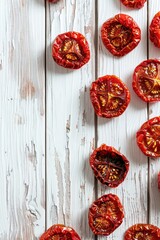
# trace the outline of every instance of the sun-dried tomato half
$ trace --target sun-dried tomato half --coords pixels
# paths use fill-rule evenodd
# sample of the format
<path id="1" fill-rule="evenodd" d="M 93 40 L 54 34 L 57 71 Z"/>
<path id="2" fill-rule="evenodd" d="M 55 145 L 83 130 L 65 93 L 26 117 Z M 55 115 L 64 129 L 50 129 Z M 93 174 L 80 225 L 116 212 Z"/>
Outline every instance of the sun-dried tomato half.
<path id="1" fill-rule="evenodd" d="M 90 52 L 88 43 L 86 39 L 81 33 L 75 32 L 68 32 L 58 35 L 54 41 L 52 48 L 52 54 L 53 58 L 57 64 L 66 68 L 74 69 L 78 69 L 80 68 L 89 61 L 90 57 Z"/>
<path id="2" fill-rule="evenodd" d="M 123 182 L 128 172 L 129 168 L 129 162 L 126 157 L 119 152 L 114 148 L 110 146 L 103 144 L 98 148 L 94 150 L 90 157 L 90 165 L 97 179 L 102 183 L 110 187 L 116 187 L 121 183 Z"/>
<path id="3" fill-rule="evenodd" d="M 51 227 L 44 233 L 43 234 L 40 238 L 40 240 L 80 240 L 80 238 L 73 228 L 64 226 L 65 225 L 57 224 Z"/>
<path id="4" fill-rule="evenodd" d="M 124 240 L 160 240 L 160 229 L 157 227 L 153 225 L 149 224 L 136 224 L 132 226 L 125 232 Z"/>
<path id="5" fill-rule="evenodd" d="M 99 235 L 103 235 L 107 236 L 111 234 L 114 230 L 120 226 L 123 220 L 124 216 L 124 212 L 123 207 L 118 197 L 119 196 L 117 196 L 113 194 L 108 194 L 104 195 L 94 202 L 93 203 L 89 209 L 89 215 L 88 213 L 89 221 L 89 225 L 94 234 Z"/>
<path id="6" fill-rule="evenodd" d="M 105 47 L 114 55 L 119 57 L 124 55 L 130 52 L 131 51 L 137 46 L 141 39 L 141 31 L 139 27 L 135 21 L 134 22 L 133 18 L 125 14 L 119 14 L 103 23 L 101 30 L 101 37 Z"/>
<path id="7" fill-rule="evenodd" d="M 160 157 L 160 117 L 155 117 L 151 119 L 143 124 L 137 133 L 136 137 L 137 139 L 137 143 L 142 152 L 147 156 L 152 157 Z"/>
<path id="8" fill-rule="evenodd" d="M 158 188 L 160 191 L 160 171 L 158 174 Z"/>
<path id="9" fill-rule="evenodd" d="M 96 81 L 92 83 L 90 91 L 90 97 L 95 111 L 97 115 L 101 117 L 108 118 L 116 117 L 122 114 L 126 109 L 130 101 L 130 93 L 128 89 L 124 83 L 116 76 L 112 75 L 107 75 L 97 79 Z"/>
<path id="10" fill-rule="evenodd" d="M 151 102 L 160 101 L 160 60 L 154 59 L 151 59 L 144 61 L 137 66 L 134 71 L 132 85 L 135 92 L 143 101 L 147 102 Z"/>
<path id="11" fill-rule="evenodd" d="M 150 26 L 149 31 L 150 29 L 150 40 L 153 42 L 156 47 L 160 48 L 160 12 L 158 12 L 153 18 L 151 23 Z"/>
<path id="12" fill-rule="evenodd" d="M 147 1 L 145 0 L 121 0 L 121 1 L 123 4 L 124 5 L 127 7 L 132 8 L 138 8 L 139 9 L 143 7 L 145 2 Z"/>

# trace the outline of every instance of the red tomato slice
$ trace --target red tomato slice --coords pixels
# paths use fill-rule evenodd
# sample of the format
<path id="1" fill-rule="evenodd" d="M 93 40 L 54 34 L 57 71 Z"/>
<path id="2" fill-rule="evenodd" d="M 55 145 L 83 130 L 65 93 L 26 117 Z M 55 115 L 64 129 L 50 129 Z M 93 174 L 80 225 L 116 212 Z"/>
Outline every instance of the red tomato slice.
<path id="1" fill-rule="evenodd" d="M 160 171 L 158 174 L 158 188 L 160 191 Z"/>
<path id="2" fill-rule="evenodd" d="M 151 102 L 160 101 L 160 61 L 156 59 L 151 59 L 144 61 L 137 66 L 134 71 L 132 85 L 135 92 L 143 101 L 147 102 Z"/>
<path id="3" fill-rule="evenodd" d="M 129 168 L 129 162 L 126 157 L 119 152 L 114 148 L 103 144 L 98 148 L 94 150 L 90 157 L 90 165 L 93 170 L 96 177 L 102 183 L 110 187 L 116 187 L 121 183 L 123 182 L 128 172 Z"/>
<path id="4" fill-rule="evenodd" d="M 136 137 L 137 139 L 137 143 L 142 152 L 147 156 L 152 157 L 160 157 L 160 117 L 155 117 L 151 119 L 143 124 L 137 133 Z"/>
<path id="5" fill-rule="evenodd" d="M 156 47 L 160 48 L 160 12 L 158 12 L 153 18 L 152 22 L 151 22 L 149 30 L 150 30 L 150 39 L 154 44 Z"/>
<path id="6" fill-rule="evenodd" d="M 43 234 L 40 238 L 40 240 L 81 240 L 77 233 L 76 234 L 75 230 L 69 227 L 63 226 L 65 225 L 56 224 L 51 227 L 44 233 Z"/>
<path id="7" fill-rule="evenodd" d="M 126 7 L 133 8 L 138 8 L 139 9 L 143 7 L 145 2 L 147 1 L 145 0 L 121 0 L 121 1 Z"/>
<path id="8" fill-rule="evenodd" d="M 126 109 L 130 101 L 130 93 L 128 89 L 124 83 L 116 76 L 112 75 L 107 75 L 97 79 L 96 81 L 92 83 L 90 91 L 90 97 L 95 111 L 97 115 L 101 117 L 108 118 L 116 117 L 122 114 Z"/>
<path id="9" fill-rule="evenodd" d="M 81 67 L 89 61 L 90 57 L 90 52 L 88 43 L 86 39 L 81 33 L 75 32 L 68 32 L 58 35 L 54 41 L 52 48 L 52 54 L 53 58 L 57 64 L 66 68 L 77 69 L 81 68 Z"/>
<path id="10" fill-rule="evenodd" d="M 141 39 L 141 31 L 139 27 L 135 21 L 134 22 L 133 18 L 125 14 L 119 14 L 103 23 L 101 30 L 101 36 L 104 46 L 114 55 L 119 57 L 124 55 L 130 52 L 131 51 L 137 46 Z"/>
<path id="11" fill-rule="evenodd" d="M 153 225 L 149 224 L 136 224 L 132 226 L 126 231 L 124 238 L 124 240 L 136 240 L 134 239 L 139 240 L 160 240 L 160 229 L 157 227 Z"/>
<path id="12" fill-rule="evenodd" d="M 113 194 L 106 194 L 108 195 L 104 195 L 94 202 L 93 203 L 89 209 L 89 225 L 94 234 L 99 235 L 103 235 L 107 236 L 111 234 L 114 230 L 120 226 L 123 220 L 124 216 L 124 212 L 123 207 L 118 197 L 119 196 L 117 196 Z"/>

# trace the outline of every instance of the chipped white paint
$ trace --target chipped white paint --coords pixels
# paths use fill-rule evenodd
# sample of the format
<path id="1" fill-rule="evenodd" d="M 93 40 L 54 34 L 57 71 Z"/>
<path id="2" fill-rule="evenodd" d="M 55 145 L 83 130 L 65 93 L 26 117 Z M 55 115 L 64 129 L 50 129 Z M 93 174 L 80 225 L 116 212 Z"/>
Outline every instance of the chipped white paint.
<path id="1" fill-rule="evenodd" d="M 57 222 L 74 227 L 83 239 L 93 239 L 93 236 L 89 229 L 88 222 L 88 207 L 95 198 L 94 183 L 94 177 L 90 169 L 88 160 L 90 152 L 92 151 L 94 143 L 94 113 L 89 98 L 89 86 L 95 77 L 94 60 L 94 23 L 94 1 L 90 0 L 73 0 L 71 1 L 60 1 L 56 4 L 47 4 L 47 93 L 47 184 L 47 228 Z M 91 61 L 82 68 L 74 71 L 64 69 L 56 64 L 51 57 L 51 44 L 56 36 L 61 33 L 72 30 L 80 32 L 86 36 L 90 45 L 92 57 Z"/>
<path id="2" fill-rule="evenodd" d="M 0 154 L 1 158 L 0 179 L 0 187 L 1 191 L 0 200 L 0 240 L 30 240 L 38 239 L 45 229 L 56 223 L 61 223 L 74 227 L 83 240 L 91 240 L 96 239 L 88 227 L 88 208 L 95 198 L 98 189 L 98 197 L 105 193 L 116 193 L 123 203 L 125 210 L 125 218 L 123 224 L 106 239 L 110 240 L 118 240 L 123 239 L 123 233 L 131 225 L 138 222 L 148 222 L 160 226 L 159 209 L 160 194 L 157 189 L 157 174 L 160 169 L 160 160 L 149 160 L 141 153 L 136 144 L 135 137 L 136 132 L 147 119 L 147 105 L 138 98 L 133 91 L 131 86 L 133 70 L 139 63 L 147 58 L 147 4 L 141 10 L 130 10 L 121 5 L 119 0 L 100 0 L 96 1 L 90 0 L 61 0 L 56 4 L 50 4 L 42 0 L 0 0 L 0 80 L 1 84 L 0 93 Z M 131 91 L 131 102 L 128 108 L 120 117 L 108 120 L 97 118 L 97 138 L 95 143 L 95 135 L 94 114 L 89 97 L 89 88 L 91 83 L 95 78 L 106 74 L 115 74 L 123 80 Z M 103 22 L 120 12 L 131 15 L 139 25 L 142 31 L 142 40 L 136 49 L 122 58 L 115 58 L 105 50 L 99 36 L 99 30 Z M 130 170 L 125 181 L 116 189 L 108 189 L 99 183 L 95 185 L 93 173 L 89 166 L 89 156 L 95 145 L 99 146 L 102 142 L 113 146 L 123 153 L 130 161 Z M 91 51 L 91 61 L 79 70 L 72 71 L 64 69 L 53 62 L 51 55 L 51 45 L 54 39 L 58 34 L 72 30 L 81 32 L 87 37 Z M 160 1 L 148 0 L 149 24 L 154 15 L 160 8 Z M 159 115 L 160 103 L 156 103 L 149 106 L 149 118 Z M 158 49 L 149 41 L 149 58 L 159 57 Z M 94 39 L 96 31 L 98 41 L 97 46 L 98 56 L 94 55 L 96 51 Z M 46 117 L 45 114 L 45 70 L 46 72 Z M 45 54 L 45 29 L 46 31 L 46 57 Z M 99 18 L 94 19 L 96 11 Z M 95 29 L 96 23 L 98 20 L 98 29 Z M 47 156 L 45 160 L 45 145 Z M 148 185 L 150 197 L 148 200 Z"/>
<path id="3" fill-rule="evenodd" d="M 0 14 L 1 18 L 0 25 L 0 81 L 1 85 L 0 90 L 0 124 L 1 128 L 0 139 L 0 156 L 1 161 L 0 176 L 0 187 L 1 191 L 0 200 L 0 240 L 25 240 L 38 239 L 40 235 L 44 230 L 45 226 L 45 163 L 44 155 L 45 153 L 45 116 L 41 114 L 44 113 L 44 84 L 45 76 L 44 67 L 45 57 L 44 53 L 45 49 L 45 10 L 43 0 L 40 1 L 0 0 Z"/>
<path id="4" fill-rule="evenodd" d="M 149 173 L 150 183 L 149 185 L 150 189 L 150 205 L 149 218 L 149 222 L 156 225 L 160 227 L 160 192 L 158 191 L 157 178 L 158 173 L 160 170 L 160 158 L 156 159 L 150 159 L 149 163 L 150 163 Z M 149 2 L 149 24 L 150 24 L 154 16 L 160 9 L 160 2 L 152 0 L 152 1 Z M 154 118 L 152 117 L 160 116 L 160 103 L 158 102 L 156 103 L 149 104 L 149 119 Z M 160 58 L 160 50 L 154 46 L 154 45 L 150 40 L 149 43 L 149 58 Z"/>
<path id="5" fill-rule="evenodd" d="M 133 17 L 140 27 L 142 31 L 142 39 L 139 45 L 130 53 L 123 57 L 119 58 L 114 57 L 104 49 L 102 42 L 99 40 L 98 74 L 98 76 L 102 76 L 108 74 L 114 74 L 121 78 L 127 85 L 131 93 L 131 101 L 126 111 L 120 116 L 116 118 L 108 120 L 104 119 L 98 119 L 98 146 L 103 143 L 114 147 L 125 155 L 130 162 L 130 170 L 124 182 L 115 189 L 105 187 L 98 183 L 98 195 L 100 196 L 105 193 L 116 193 L 123 203 L 125 211 L 125 218 L 122 224 L 114 233 L 107 237 L 108 240 L 118 240 L 123 239 L 123 234 L 128 227 L 139 222 L 147 222 L 147 188 L 148 184 L 147 180 L 148 168 L 148 162 L 146 157 L 141 153 L 136 144 L 135 136 L 137 131 L 141 125 L 147 118 L 147 105 L 138 98 L 133 91 L 131 87 L 133 70 L 142 60 L 147 58 L 147 5 L 143 8 L 139 10 L 130 10 L 121 5 L 119 0 L 110 1 L 109 8 L 107 1 L 99 0 L 98 3 L 98 10 L 99 14 L 98 23 L 99 29 L 103 22 L 121 12 L 129 15 Z M 105 237 L 98 239 L 107 239 Z"/>

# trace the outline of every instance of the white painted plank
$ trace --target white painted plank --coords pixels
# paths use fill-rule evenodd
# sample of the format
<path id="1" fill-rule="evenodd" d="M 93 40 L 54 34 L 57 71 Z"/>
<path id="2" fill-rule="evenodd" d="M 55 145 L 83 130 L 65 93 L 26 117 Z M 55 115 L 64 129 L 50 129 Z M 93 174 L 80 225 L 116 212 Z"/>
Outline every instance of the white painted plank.
<path id="1" fill-rule="evenodd" d="M 133 17 L 140 27 L 142 31 L 142 40 L 138 46 L 130 53 L 123 57 L 119 58 L 113 57 L 104 47 L 99 37 L 98 77 L 109 74 L 114 74 L 121 78 L 127 85 L 131 93 L 131 101 L 126 111 L 120 116 L 116 118 L 108 120 L 98 118 L 98 147 L 103 143 L 114 147 L 126 156 L 130 162 L 130 170 L 125 181 L 115 189 L 105 187 L 98 183 L 98 195 L 100 196 L 105 193 L 116 193 L 123 203 L 125 211 L 125 218 L 122 224 L 114 233 L 107 237 L 108 240 L 116 240 L 123 239 L 123 234 L 128 227 L 135 223 L 147 221 L 147 177 L 148 165 L 147 158 L 141 153 L 136 144 L 136 132 L 143 122 L 147 120 L 147 105 L 140 100 L 135 94 L 132 89 L 132 75 L 135 67 L 143 60 L 147 58 L 147 5 L 143 8 L 139 10 L 130 10 L 120 4 L 119 0 L 110 1 L 109 8 L 108 5 L 108 1 L 98 0 L 98 25 L 100 29 L 103 22 L 119 13 L 125 13 Z M 106 239 L 106 237 L 102 238 L 101 239 Z"/>
<path id="2" fill-rule="evenodd" d="M 154 224 L 160 227 L 160 217 L 159 213 L 160 205 L 160 194 L 158 190 L 157 183 L 157 175 L 160 170 L 160 158 L 158 158 L 154 160 L 152 159 L 150 159 L 150 215 L 149 213 L 150 218 L 149 219 L 150 223 Z M 160 2 L 158 1 L 151 0 L 148 2 L 149 6 L 149 26 L 154 16 L 160 9 Z M 156 116 L 160 116 L 160 102 L 156 102 L 156 103 L 149 104 L 149 119 L 150 119 Z M 160 49 L 156 48 L 152 42 L 150 40 L 149 43 L 149 58 L 160 58 Z"/>
<path id="3" fill-rule="evenodd" d="M 0 169 L 0 187 L 1 191 L 0 198 L 1 205 L 0 210 L 0 239 L 6 240 L 38 239 L 40 235 L 44 230 L 45 221 L 45 201 L 44 197 L 45 187 L 45 161 L 44 157 L 45 151 L 45 117 L 44 94 L 45 90 L 44 85 L 45 76 L 44 71 L 44 61 L 45 57 L 44 53 L 45 43 L 45 12 L 43 0 L 38 1 L 0 0 L 0 14 L 1 18 L 0 25 L 0 79 L 1 83 L 0 94 L 0 124 L 1 128 L 0 139 L 1 168 Z"/>
<path id="4" fill-rule="evenodd" d="M 94 58 L 94 13 L 94 1 L 90 0 L 73 0 L 69 1 L 60 1 L 56 4 L 47 4 L 47 55 L 46 59 L 47 63 L 47 228 L 53 224 L 58 223 L 64 224 L 73 227 L 84 240 L 88 239 L 93 239 L 93 235 L 89 229 L 88 222 L 88 208 L 94 199 L 94 177 L 89 166 L 89 155 L 93 148 L 94 142 L 94 113 L 89 98 L 89 89 L 90 83 L 95 79 Z M 53 60 L 51 54 L 51 45 L 56 36 L 67 31 L 74 31 L 80 32 L 86 36 L 90 46 L 92 58 L 88 64 L 84 65 L 81 69 L 71 71 L 58 66 Z"/>

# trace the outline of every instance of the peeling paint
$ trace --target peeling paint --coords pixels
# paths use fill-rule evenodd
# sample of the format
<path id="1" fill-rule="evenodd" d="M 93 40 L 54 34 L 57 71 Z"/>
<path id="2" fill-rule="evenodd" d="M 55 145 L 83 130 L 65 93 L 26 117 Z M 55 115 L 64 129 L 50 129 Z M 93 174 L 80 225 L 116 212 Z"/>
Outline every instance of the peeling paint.
<path id="1" fill-rule="evenodd" d="M 21 87 L 20 91 L 20 95 L 22 99 L 33 98 L 35 94 L 35 88 L 32 82 L 30 81 L 26 81 Z"/>
<path id="2" fill-rule="evenodd" d="M 35 146 L 34 142 L 31 142 L 31 149 L 26 143 L 26 151 L 25 149 L 26 155 L 29 161 L 31 161 L 32 165 L 33 163 L 34 168 L 36 168 L 37 162 L 37 158 Z"/>

